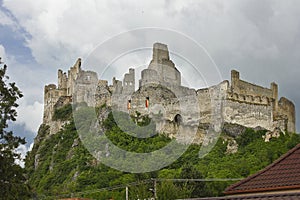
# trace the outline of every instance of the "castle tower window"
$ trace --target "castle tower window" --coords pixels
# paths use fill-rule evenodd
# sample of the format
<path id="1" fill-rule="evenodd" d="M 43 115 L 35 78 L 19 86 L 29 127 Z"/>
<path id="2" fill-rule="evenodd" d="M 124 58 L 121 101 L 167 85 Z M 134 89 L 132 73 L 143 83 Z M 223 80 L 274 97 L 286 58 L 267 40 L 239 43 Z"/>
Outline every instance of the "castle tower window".
<path id="1" fill-rule="evenodd" d="M 149 99 L 149 97 L 146 97 L 145 103 L 145 107 L 148 108 L 149 106 L 149 102 L 150 104 Z"/>
<path id="2" fill-rule="evenodd" d="M 90 76 L 88 76 L 90 75 L 86 76 L 86 80 L 89 81 L 90 81 Z"/>

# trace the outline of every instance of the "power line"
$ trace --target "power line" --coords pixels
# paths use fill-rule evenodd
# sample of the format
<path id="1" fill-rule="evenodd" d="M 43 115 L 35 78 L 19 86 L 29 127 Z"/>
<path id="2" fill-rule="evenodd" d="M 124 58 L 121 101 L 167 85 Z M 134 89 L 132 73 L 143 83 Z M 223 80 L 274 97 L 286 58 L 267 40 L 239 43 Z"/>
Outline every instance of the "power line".
<path id="1" fill-rule="evenodd" d="M 170 181 L 175 182 L 219 182 L 234 181 L 238 181 L 244 179 L 242 178 L 216 178 L 196 179 L 174 179 L 154 178 L 150 178 L 152 179 L 147 179 L 140 181 L 133 182 L 126 184 L 108 187 L 97 189 L 90 190 L 79 192 L 64 194 L 48 196 L 43 195 L 43 197 L 66 197 L 73 196 L 96 193 L 97 192 L 107 191 L 111 191 L 119 189 L 124 189 L 127 187 L 131 186 L 135 186 L 148 183 L 153 183 L 153 181 L 158 182 Z"/>

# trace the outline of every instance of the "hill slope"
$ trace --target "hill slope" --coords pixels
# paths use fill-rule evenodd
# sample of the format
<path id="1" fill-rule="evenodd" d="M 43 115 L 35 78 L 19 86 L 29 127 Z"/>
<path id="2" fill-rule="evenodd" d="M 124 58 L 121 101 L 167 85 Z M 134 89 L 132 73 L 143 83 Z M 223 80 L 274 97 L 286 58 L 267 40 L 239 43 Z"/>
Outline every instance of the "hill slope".
<path id="1" fill-rule="evenodd" d="M 127 173 L 115 170 L 100 163 L 86 150 L 78 136 L 69 107 L 65 106 L 55 112 L 55 120 L 63 120 L 67 122 L 63 129 L 54 135 L 49 135 L 49 127 L 43 124 L 41 125 L 32 150 L 27 156 L 25 165 L 31 186 L 36 197 L 47 199 L 70 197 L 85 197 L 95 199 L 125 199 L 125 186 L 129 185 L 129 199 L 148 198 L 153 196 L 151 189 L 154 183 L 153 179 L 157 179 L 157 196 L 161 199 L 173 199 L 180 198 L 222 195 L 222 191 L 235 181 L 186 182 L 188 181 L 178 182 L 178 179 L 219 179 L 242 178 L 254 173 L 272 162 L 300 142 L 300 137 L 296 134 L 281 134 L 279 138 L 273 138 L 267 143 L 261 138 L 267 131 L 255 131 L 247 128 L 241 135 L 234 137 L 224 134 L 219 139 L 213 150 L 206 156 L 200 159 L 198 155 L 201 145 L 191 144 L 185 153 L 173 164 L 158 171 L 148 173 L 136 174 Z M 126 150 L 136 152 L 149 152 L 162 147 L 169 143 L 171 139 L 163 135 L 156 135 L 148 139 L 139 139 L 124 133 L 116 124 L 112 115 L 108 115 L 103 124 L 106 134 L 113 143 Z M 229 148 L 238 144 L 238 151 L 234 154 Z M 150 120 L 145 118 L 138 123 L 146 123 Z"/>

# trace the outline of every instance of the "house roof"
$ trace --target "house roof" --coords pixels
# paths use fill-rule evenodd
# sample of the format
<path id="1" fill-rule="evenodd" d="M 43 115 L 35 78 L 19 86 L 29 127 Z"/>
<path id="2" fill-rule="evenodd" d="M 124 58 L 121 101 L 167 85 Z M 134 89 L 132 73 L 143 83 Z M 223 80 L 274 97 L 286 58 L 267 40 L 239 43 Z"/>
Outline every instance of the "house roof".
<path id="1" fill-rule="evenodd" d="M 273 163 L 257 173 L 239 182 L 228 187 L 224 192 L 224 194 L 235 194 L 252 193 L 256 193 L 274 191 L 289 190 L 300 189 L 300 144 L 289 151 Z"/>
<path id="2" fill-rule="evenodd" d="M 299 191 L 294 193 L 290 193 L 274 194 L 257 194 L 247 195 L 233 196 L 215 197 L 197 198 L 187 199 L 183 199 L 186 200 L 272 200 L 284 200 L 299 199 L 300 195 Z"/>

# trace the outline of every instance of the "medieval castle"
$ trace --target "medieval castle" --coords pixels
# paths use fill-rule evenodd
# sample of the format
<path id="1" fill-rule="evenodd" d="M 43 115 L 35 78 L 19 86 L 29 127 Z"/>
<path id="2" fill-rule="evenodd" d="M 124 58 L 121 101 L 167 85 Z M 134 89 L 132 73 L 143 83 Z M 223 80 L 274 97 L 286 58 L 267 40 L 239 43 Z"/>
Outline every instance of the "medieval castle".
<path id="1" fill-rule="evenodd" d="M 82 70 L 81 65 L 81 59 L 78 59 L 73 67 L 66 74 L 62 70 L 58 70 L 58 85 L 51 84 L 45 86 L 44 95 L 44 112 L 43 123 L 49 125 L 52 134 L 57 132 L 64 123 L 52 119 L 55 109 L 67 104 L 85 102 L 89 106 L 99 107 L 103 105 L 132 114 L 138 112 L 142 114 L 147 114 L 154 118 L 159 115 L 162 117 L 156 121 L 158 131 L 164 132 L 168 134 L 173 134 L 179 124 L 183 124 L 187 127 L 197 127 L 199 134 L 204 133 L 209 127 L 216 128 L 225 123 L 242 125 L 242 126 L 254 128 L 258 127 L 269 130 L 279 129 L 284 132 L 295 132 L 295 108 L 293 103 L 285 97 L 278 98 L 278 87 L 276 83 L 271 83 L 270 88 L 266 88 L 241 80 L 239 72 L 234 70 L 231 71 L 231 81 L 225 80 L 217 85 L 206 88 L 198 89 L 187 88 L 181 85 L 181 74 L 170 59 L 167 45 L 156 42 L 153 46 L 153 52 L 152 59 L 147 69 L 144 69 L 141 74 L 141 78 L 138 83 L 138 90 L 135 90 L 136 79 L 135 78 L 135 70 L 130 68 L 128 73 L 125 74 L 123 81 L 117 80 L 114 77 L 110 86 L 106 80 L 99 80 L 95 72 Z"/>

